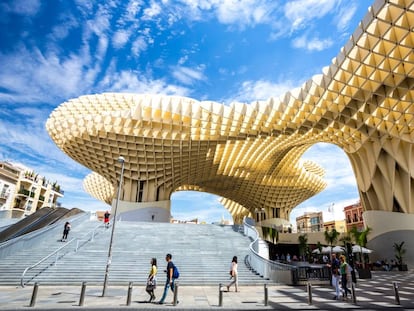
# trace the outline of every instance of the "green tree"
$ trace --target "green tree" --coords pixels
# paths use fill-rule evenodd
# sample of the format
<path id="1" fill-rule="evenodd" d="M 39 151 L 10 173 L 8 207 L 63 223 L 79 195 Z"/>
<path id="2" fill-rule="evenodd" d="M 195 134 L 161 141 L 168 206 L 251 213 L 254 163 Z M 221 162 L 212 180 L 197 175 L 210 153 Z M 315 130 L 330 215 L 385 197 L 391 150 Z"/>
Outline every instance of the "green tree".
<path id="1" fill-rule="evenodd" d="M 360 246 L 360 256 L 362 263 L 362 267 L 365 268 L 365 262 L 362 250 L 363 247 L 367 247 L 366 246 L 368 240 L 367 239 L 368 234 L 373 230 L 371 228 L 367 226 L 363 231 L 358 231 L 356 227 L 354 226 L 350 231 L 351 236 L 354 238 L 355 245 L 356 244 Z"/>
<path id="2" fill-rule="evenodd" d="M 303 235 L 299 235 L 298 239 L 299 245 L 299 253 L 302 258 L 305 258 L 307 249 L 308 247 L 308 239 L 307 234 L 301 234 Z"/>
<path id="3" fill-rule="evenodd" d="M 403 241 L 400 243 L 394 243 L 393 247 L 395 251 L 395 257 L 397 261 L 398 265 L 400 265 L 400 267 L 403 263 L 403 259 L 406 252 L 406 250 L 404 247 L 405 242 Z"/>
<path id="4" fill-rule="evenodd" d="M 332 253 L 332 249 L 334 244 L 336 244 L 339 238 L 340 234 L 335 228 L 330 231 L 326 230 L 324 233 L 325 240 L 326 242 L 330 247 L 330 253 Z"/>

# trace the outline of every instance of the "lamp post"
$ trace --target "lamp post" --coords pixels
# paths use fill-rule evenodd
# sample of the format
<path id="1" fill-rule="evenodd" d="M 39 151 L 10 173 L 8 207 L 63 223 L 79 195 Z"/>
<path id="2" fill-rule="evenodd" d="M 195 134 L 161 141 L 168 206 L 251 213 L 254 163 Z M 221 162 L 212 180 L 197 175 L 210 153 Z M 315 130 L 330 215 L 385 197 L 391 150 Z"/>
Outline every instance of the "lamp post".
<path id="1" fill-rule="evenodd" d="M 111 264 L 112 256 L 112 247 L 114 232 L 116 222 L 117 210 L 120 198 L 121 189 L 123 181 L 123 176 L 125 159 L 121 156 L 118 158 L 118 162 L 121 163 L 121 173 L 120 178 L 117 195 L 114 211 L 113 222 L 111 233 L 110 243 L 109 246 L 107 263 L 105 273 L 103 288 L 102 297 L 106 296 L 105 295 L 108 280 L 109 270 Z"/>

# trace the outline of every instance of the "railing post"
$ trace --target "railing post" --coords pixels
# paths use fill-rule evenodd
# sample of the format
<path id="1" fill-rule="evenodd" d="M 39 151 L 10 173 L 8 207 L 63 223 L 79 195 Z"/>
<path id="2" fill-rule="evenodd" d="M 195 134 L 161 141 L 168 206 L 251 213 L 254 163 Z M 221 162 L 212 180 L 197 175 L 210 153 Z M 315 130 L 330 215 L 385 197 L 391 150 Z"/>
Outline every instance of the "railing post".
<path id="1" fill-rule="evenodd" d="M 393 285 L 395 297 L 395 301 L 397 305 L 400 305 L 400 299 L 399 295 L 398 284 L 397 282 L 393 282 Z"/>
<path id="2" fill-rule="evenodd" d="M 126 305 L 129 306 L 130 306 L 131 302 L 132 291 L 133 287 L 133 282 L 129 282 L 127 297 Z"/>
<path id="3" fill-rule="evenodd" d="M 264 305 L 267 306 L 268 306 L 268 289 L 267 284 L 264 284 Z"/>
<path id="4" fill-rule="evenodd" d="M 35 306 L 38 290 L 38 285 L 37 281 L 34 285 L 32 294 L 30 304 L 30 305 L 28 306 L 33 307 Z"/>
<path id="5" fill-rule="evenodd" d="M 223 284 L 221 282 L 219 285 L 219 304 L 218 302 L 219 307 L 222 307 L 223 305 L 223 293 L 222 288 Z"/>
<path id="6" fill-rule="evenodd" d="M 55 260 L 53 265 L 56 266 L 58 259 L 58 252 L 56 252 Z"/>
<path id="7" fill-rule="evenodd" d="M 351 284 L 351 291 L 353 303 L 356 305 L 357 304 L 356 293 L 355 288 L 355 284 L 353 281 Z"/>
<path id="8" fill-rule="evenodd" d="M 175 281 L 174 284 L 174 294 L 173 305 L 176 306 L 178 302 L 178 288 L 179 286 L 178 281 Z"/>
<path id="9" fill-rule="evenodd" d="M 83 306 L 84 305 L 84 301 L 86 289 L 86 282 L 82 282 L 81 293 L 80 295 L 79 306 Z"/>
<path id="10" fill-rule="evenodd" d="M 312 303 L 312 286 L 310 282 L 307 283 L 308 300 L 308 304 L 311 305 Z"/>

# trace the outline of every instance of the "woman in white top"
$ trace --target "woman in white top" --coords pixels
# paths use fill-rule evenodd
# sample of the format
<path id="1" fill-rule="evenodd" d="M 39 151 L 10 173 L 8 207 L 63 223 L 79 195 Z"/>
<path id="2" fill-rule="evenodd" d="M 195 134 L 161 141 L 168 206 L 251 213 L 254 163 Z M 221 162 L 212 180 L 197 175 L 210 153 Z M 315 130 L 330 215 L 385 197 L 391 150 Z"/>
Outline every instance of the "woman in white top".
<path id="1" fill-rule="evenodd" d="M 235 291 L 238 292 L 238 280 L 237 261 L 237 256 L 234 256 L 231 263 L 230 269 L 231 281 L 229 285 L 227 285 L 227 291 L 230 291 L 230 286 L 235 285 Z"/>

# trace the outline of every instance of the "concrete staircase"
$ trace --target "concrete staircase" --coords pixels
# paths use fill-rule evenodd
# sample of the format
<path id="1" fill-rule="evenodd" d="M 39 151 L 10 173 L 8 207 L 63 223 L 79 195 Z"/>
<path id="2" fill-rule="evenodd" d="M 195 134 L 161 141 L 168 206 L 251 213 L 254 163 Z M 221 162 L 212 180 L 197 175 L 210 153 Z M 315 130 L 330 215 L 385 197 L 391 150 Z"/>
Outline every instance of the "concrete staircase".
<path id="1" fill-rule="evenodd" d="M 165 281 L 165 275 L 164 271 L 166 266 L 165 255 L 171 252 L 173 261 L 180 270 L 179 282 L 183 285 L 217 285 L 221 283 L 227 284 L 229 280 L 229 268 L 233 255 L 238 256 L 239 262 L 239 285 L 246 285 L 264 284 L 265 280 L 250 271 L 244 263 L 245 257 L 248 253 L 250 239 L 233 230 L 231 226 L 129 222 L 121 222 L 116 224 L 112 250 L 112 261 L 110 266 L 108 283 L 114 285 L 121 285 L 130 282 L 137 284 L 144 284 L 150 268 L 150 258 L 155 257 L 158 261 L 158 283 L 162 285 Z M 93 240 L 86 243 L 75 252 L 76 240 L 59 252 L 58 257 L 62 256 L 54 266 L 51 262 L 56 256 L 26 274 L 25 282 L 53 285 L 78 285 L 85 281 L 89 284 L 103 284 L 105 270 L 108 258 L 108 252 L 111 230 L 99 227 Z M 20 277 L 25 268 L 33 264 L 48 254 L 64 245 L 57 235 L 56 240 L 44 242 L 29 249 L 22 250 L 3 259 L 0 263 L 0 285 L 20 285 Z M 97 225 L 95 221 L 86 221 L 71 230 L 69 238 L 80 238 Z"/>

